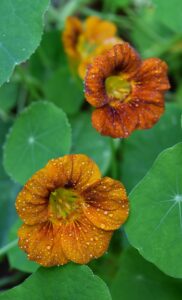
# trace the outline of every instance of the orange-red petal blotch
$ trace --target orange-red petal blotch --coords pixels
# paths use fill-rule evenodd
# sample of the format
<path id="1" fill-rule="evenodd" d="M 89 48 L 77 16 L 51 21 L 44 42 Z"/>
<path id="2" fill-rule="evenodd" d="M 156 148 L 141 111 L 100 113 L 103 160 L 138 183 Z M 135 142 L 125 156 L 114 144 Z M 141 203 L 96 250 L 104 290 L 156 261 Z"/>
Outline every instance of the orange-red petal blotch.
<path id="1" fill-rule="evenodd" d="M 127 43 L 123 42 L 124 43 L 115 45 L 111 49 L 94 59 L 92 64 L 88 68 L 85 80 L 85 93 L 86 99 L 92 106 L 96 107 L 92 115 L 92 123 L 96 130 L 103 135 L 107 135 L 115 138 L 120 137 L 124 138 L 129 136 L 131 132 L 137 129 L 146 129 L 150 128 L 157 122 L 164 111 L 164 94 L 170 87 L 167 75 L 167 64 L 163 61 L 157 58 L 150 58 L 142 61 L 137 52 Z"/>
<path id="2" fill-rule="evenodd" d="M 107 177 L 102 178 L 99 170 L 96 164 L 85 155 L 78 154 L 74 155 L 67 155 L 61 158 L 50 160 L 46 166 L 33 175 L 31 179 L 27 182 L 19 194 L 16 201 L 16 208 L 20 217 L 24 222 L 18 232 L 20 248 L 28 254 L 28 258 L 44 266 L 48 266 L 61 265 L 71 261 L 82 264 L 88 263 L 92 259 L 100 257 L 107 249 L 114 230 L 118 228 L 126 221 L 129 209 L 127 195 L 124 187 L 120 182 Z"/>
<path id="3" fill-rule="evenodd" d="M 91 63 L 96 56 L 104 52 L 109 49 L 114 45 L 123 42 L 120 38 L 116 36 L 117 29 L 115 25 L 111 22 L 105 21 L 95 16 L 90 16 L 85 21 L 81 22 L 78 18 L 74 17 L 68 17 L 66 21 L 65 28 L 63 34 L 63 43 L 65 51 L 69 59 L 71 65 L 73 69 L 76 67 L 79 75 L 84 80 L 87 66 Z"/>

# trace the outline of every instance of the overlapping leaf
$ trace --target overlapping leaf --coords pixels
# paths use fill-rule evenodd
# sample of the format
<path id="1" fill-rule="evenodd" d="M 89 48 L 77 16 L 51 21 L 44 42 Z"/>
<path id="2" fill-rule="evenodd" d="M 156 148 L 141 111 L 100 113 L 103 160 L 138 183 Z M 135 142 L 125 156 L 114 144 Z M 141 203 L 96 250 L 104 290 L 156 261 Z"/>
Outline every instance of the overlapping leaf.
<path id="1" fill-rule="evenodd" d="M 86 266 L 82 266 L 70 264 L 65 266 L 52 268 L 41 268 L 35 273 L 31 276 L 22 284 L 0 295 L 0 299 L 7 300 L 11 299 L 16 300 L 48 300 L 52 299 L 59 300 L 68 300 L 72 299 L 79 300 L 93 300 L 97 299 L 102 300 L 112 300 L 108 289 L 105 283 L 98 277 L 93 275 L 90 269 Z"/>
<path id="2" fill-rule="evenodd" d="M 111 288 L 111 294 L 113 300 L 120 300 L 118 299 L 131 300 L 133 299 L 138 300 L 163 300 L 161 299 L 170 300 L 180 300 L 181 298 L 182 289 L 181 280 L 176 280 L 172 278 L 167 276 L 159 270 L 152 264 L 143 259 L 136 250 L 130 248 L 125 250 L 120 259 L 121 266 L 116 276 L 113 281 Z"/>
<path id="3" fill-rule="evenodd" d="M 32 53 L 33 53 L 40 42 L 42 32 L 43 28 L 43 16 L 48 7 L 49 0 L 41 0 L 43 1 L 35 0 L 28 0 L 24 1 L 20 0 L 12 1 L 14 0 L 1 0 L 0 3 L 0 63 L 1 67 L 0 78 L 0 85 L 9 79 L 15 66 L 29 58 Z"/>
<path id="4" fill-rule="evenodd" d="M 182 140 L 182 133 L 180 121 L 181 117 L 182 110 L 178 106 L 174 104 L 168 104 L 166 107 L 166 111 L 163 117 L 159 121 L 152 129 L 146 130 L 142 130 L 134 132 L 129 138 L 124 140 L 121 146 L 121 150 L 122 156 L 120 162 L 120 166 L 121 178 L 123 182 L 126 186 L 129 191 L 140 181 L 150 168 L 159 153 L 163 150 L 174 145 Z"/>
<path id="5" fill-rule="evenodd" d="M 169 275 L 178 278 L 182 278 L 182 143 L 180 143 L 164 151 L 159 155 L 152 168 L 143 179 L 136 187 L 129 196 L 130 200 L 130 215 L 125 227 L 128 238 L 131 245 L 138 249 L 141 254 L 148 260 L 154 263 L 156 266 Z"/>
<path id="6" fill-rule="evenodd" d="M 69 152 L 71 144 L 71 132 L 69 123 L 64 112 L 52 104 L 45 102 L 38 102 L 33 104 L 22 112 L 16 120 L 7 138 L 4 150 L 4 165 L 7 172 L 14 180 L 22 184 L 24 184 L 29 177 L 36 171 L 43 167 L 49 159 L 61 156 Z"/>

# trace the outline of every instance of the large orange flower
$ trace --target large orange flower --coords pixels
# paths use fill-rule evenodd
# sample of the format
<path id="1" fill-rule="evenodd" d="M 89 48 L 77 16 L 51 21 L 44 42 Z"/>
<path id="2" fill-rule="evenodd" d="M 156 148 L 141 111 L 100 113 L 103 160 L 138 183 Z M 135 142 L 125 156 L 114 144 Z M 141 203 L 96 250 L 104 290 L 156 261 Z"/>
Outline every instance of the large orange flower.
<path id="1" fill-rule="evenodd" d="M 128 202 L 126 192 L 123 186 L 120 182 L 107 177 L 102 178 L 99 170 L 96 164 L 86 156 L 81 155 L 68 155 L 61 158 L 51 160 L 45 167 L 39 171 L 27 182 L 17 198 L 16 203 L 17 212 L 24 223 L 18 232 L 19 238 L 19 246 L 27 253 L 30 260 L 33 260 L 44 266 L 50 266 L 64 264 L 70 261 L 82 264 L 89 262 L 91 259 L 99 257 L 107 250 L 113 231 L 121 226 L 128 216 Z"/>
<path id="2" fill-rule="evenodd" d="M 100 54 L 109 49 L 117 43 L 119 43 L 123 41 L 116 36 L 116 32 L 117 30 L 114 24 L 110 22 L 102 20 L 95 16 L 86 18 L 85 22 L 81 22 L 78 18 L 74 17 L 68 17 L 66 21 L 65 29 L 63 33 L 63 41 L 64 47 L 70 61 L 71 66 L 78 68 L 78 73 L 83 80 L 85 75 L 87 66 L 93 61 L 94 57 Z"/>
<path id="3" fill-rule="evenodd" d="M 94 59 L 93 64 L 89 66 L 85 80 L 85 93 L 87 101 L 96 108 L 92 115 L 92 124 L 101 134 L 116 137 L 128 137 L 134 129 L 146 129 L 151 127 L 158 121 L 164 110 L 164 94 L 170 87 L 167 75 L 167 67 L 166 63 L 157 58 L 150 58 L 142 61 L 137 53 L 127 42 L 117 45 L 111 49 Z"/>

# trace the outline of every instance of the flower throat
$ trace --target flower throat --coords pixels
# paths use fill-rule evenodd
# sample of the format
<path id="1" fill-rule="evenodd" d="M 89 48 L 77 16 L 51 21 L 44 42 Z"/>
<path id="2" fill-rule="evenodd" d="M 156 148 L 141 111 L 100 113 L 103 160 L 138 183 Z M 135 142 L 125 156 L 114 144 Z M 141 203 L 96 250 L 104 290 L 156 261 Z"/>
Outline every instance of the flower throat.
<path id="1" fill-rule="evenodd" d="M 65 219 L 74 211 L 78 208 L 78 204 L 79 196 L 74 190 L 70 189 L 63 188 L 59 188 L 52 192 L 51 193 L 49 199 L 50 211 L 51 217 L 54 219 L 61 219 L 61 218 Z"/>

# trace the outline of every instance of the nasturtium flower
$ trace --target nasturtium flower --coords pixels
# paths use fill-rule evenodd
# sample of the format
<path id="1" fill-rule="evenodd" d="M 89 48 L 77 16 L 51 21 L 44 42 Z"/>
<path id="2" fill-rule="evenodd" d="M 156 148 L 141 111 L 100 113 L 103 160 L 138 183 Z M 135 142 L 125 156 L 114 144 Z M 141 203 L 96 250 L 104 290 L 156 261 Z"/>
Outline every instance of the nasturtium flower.
<path id="1" fill-rule="evenodd" d="M 120 38 L 116 36 L 117 29 L 115 25 L 111 22 L 105 21 L 95 16 L 92 16 L 87 18 L 83 23 L 78 18 L 74 17 L 68 17 L 66 21 L 65 28 L 63 35 L 63 42 L 65 51 L 69 59 L 70 64 L 73 68 L 77 68 L 77 71 L 83 80 L 85 75 L 87 66 L 93 61 L 94 57 L 104 52 L 109 49 L 114 45 L 123 42 Z"/>
<path id="2" fill-rule="evenodd" d="M 94 59 L 93 63 L 88 68 L 85 80 L 85 93 L 86 99 L 92 106 L 96 107 L 92 115 L 92 121 L 93 127 L 103 135 L 107 135 L 113 137 L 128 137 L 135 129 L 146 129 L 150 128 L 157 122 L 164 111 L 164 94 L 170 87 L 167 75 L 167 66 L 165 62 L 157 58 L 149 58 L 142 61 L 138 53 L 126 42 L 114 46 L 108 51 Z"/>
<path id="3" fill-rule="evenodd" d="M 128 202 L 126 192 L 124 187 L 119 181 L 106 177 L 101 178 L 100 170 L 95 163 L 85 155 L 79 154 L 67 155 L 61 158 L 50 160 L 44 168 L 35 173 L 29 181 L 25 185 L 18 195 L 16 202 L 16 208 L 20 217 L 24 222 L 18 231 L 20 248 L 28 254 L 28 258 L 44 266 L 62 265 L 70 261 L 82 264 L 88 263 L 92 259 L 100 257 L 107 249 L 114 230 L 120 227 L 126 221 L 128 214 Z"/>

